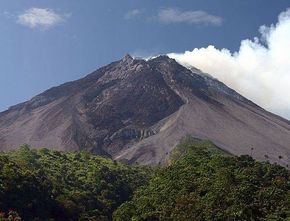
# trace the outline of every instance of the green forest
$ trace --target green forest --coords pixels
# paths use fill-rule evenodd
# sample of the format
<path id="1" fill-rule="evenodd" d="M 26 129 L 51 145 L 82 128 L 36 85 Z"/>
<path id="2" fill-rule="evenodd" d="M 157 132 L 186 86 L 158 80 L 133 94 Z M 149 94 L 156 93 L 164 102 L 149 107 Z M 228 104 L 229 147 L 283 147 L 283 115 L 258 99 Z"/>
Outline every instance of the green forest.
<path id="1" fill-rule="evenodd" d="M 169 156 L 167 165 L 153 168 L 135 165 L 127 165 L 105 158 L 84 152 L 76 152 L 70 153 L 43 149 L 35 150 L 26 145 L 21 146 L 17 151 L 0 152 L 0 221 L 25 220 L 29 221 L 50 220 L 48 221 L 81 220 L 91 221 L 95 220 L 136 221 L 180 220 L 209 221 L 223 221 L 256 220 L 269 221 L 290 220 L 290 172 L 279 165 L 266 162 L 257 162 L 249 156 L 234 156 L 222 151 L 211 142 L 186 138 L 175 148 Z"/>

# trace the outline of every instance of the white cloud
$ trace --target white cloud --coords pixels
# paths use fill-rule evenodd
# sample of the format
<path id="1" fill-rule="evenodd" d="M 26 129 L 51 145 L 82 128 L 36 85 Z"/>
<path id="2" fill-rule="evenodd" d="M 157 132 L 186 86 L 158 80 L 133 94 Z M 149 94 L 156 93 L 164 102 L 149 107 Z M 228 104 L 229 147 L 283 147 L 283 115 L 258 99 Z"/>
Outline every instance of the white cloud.
<path id="1" fill-rule="evenodd" d="M 4 12 L 1 13 L 7 18 L 10 19 L 15 17 L 16 16 L 8 11 L 4 11 Z"/>
<path id="2" fill-rule="evenodd" d="M 242 41 L 240 47 L 239 51 L 232 53 L 227 49 L 217 49 L 213 46 L 209 46 L 205 48 L 196 48 L 191 51 L 187 51 L 181 54 L 172 53 L 169 56 L 175 59 L 182 64 L 196 67 L 212 75 L 263 107 L 267 109 L 290 119 L 290 41 L 290 8 L 280 14 L 277 24 L 269 26 L 261 26 L 260 29 L 261 36 L 252 40 L 247 39 Z"/>
<path id="3" fill-rule="evenodd" d="M 126 13 L 124 17 L 126 18 L 124 19 L 132 19 L 137 17 L 141 15 L 142 13 L 143 12 L 139 9 L 134 9 Z"/>
<path id="4" fill-rule="evenodd" d="M 62 15 L 57 13 L 53 10 L 48 8 L 31 8 L 27 10 L 22 14 L 18 15 L 18 19 L 17 22 L 22 25 L 28 27 L 32 29 L 36 28 L 40 28 L 47 29 L 55 26 L 61 23 L 61 22 L 65 21 L 66 18 L 70 16 L 71 15 L 65 14 L 67 15 Z"/>
<path id="5" fill-rule="evenodd" d="M 196 24 L 213 25 L 217 26 L 222 24 L 223 20 L 221 17 L 209 14 L 206 12 L 201 10 L 193 11 L 181 11 L 177 9 L 173 8 L 168 8 L 159 10 L 157 17 L 159 21 L 165 23 L 181 23 Z"/>

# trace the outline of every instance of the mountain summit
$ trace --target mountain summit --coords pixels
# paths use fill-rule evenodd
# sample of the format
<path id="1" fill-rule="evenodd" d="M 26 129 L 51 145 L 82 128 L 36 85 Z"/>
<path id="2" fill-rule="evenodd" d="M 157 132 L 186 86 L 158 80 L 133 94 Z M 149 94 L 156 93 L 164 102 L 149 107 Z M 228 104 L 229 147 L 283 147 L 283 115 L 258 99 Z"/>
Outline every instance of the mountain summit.
<path id="1" fill-rule="evenodd" d="M 29 101 L 14 106 L 0 114 L 0 146 L 1 150 L 14 149 L 25 142 L 34 147 L 49 147 L 59 150 L 71 151 L 76 150 L 86 150 L 97 154 L 109 156 L 117 160 L 123 160 L 133 163 L 156 165 L 165 162 L 168 154 L 184 136 L 189 135 L 202 139 L 209 139 L 226 151 L 233 154 L 248 154 L 260 160 L 276 161 L 285 165 L 290 161 L 290 122 L 266 111 L 217 80 L 195 69 L 190 70 L 179 64 L 174 60 L 166 56 L 161 56 L 147 61 L 140 59 L 134 59 L 127 54 L 124 58 L 101 68 L 81 79 L 52 88 L 36 96 Z"/>

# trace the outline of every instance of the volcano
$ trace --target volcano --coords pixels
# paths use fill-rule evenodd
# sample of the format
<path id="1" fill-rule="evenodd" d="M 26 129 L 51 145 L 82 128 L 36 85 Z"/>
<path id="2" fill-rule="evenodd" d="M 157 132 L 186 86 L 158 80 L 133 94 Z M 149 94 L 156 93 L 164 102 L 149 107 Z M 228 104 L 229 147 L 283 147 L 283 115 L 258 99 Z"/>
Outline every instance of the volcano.
<path id="1" fill-rule="evenodd" d="M 25 143 L 37 148 L 45 147 L 65 151 L 77 151 L 82 150 L 110 157 L 117 160 L 148 165 L 156 165 L 165 163 L 169 154 L 183 137 L 188 135 L 200 139 L 208 139 L 220 148 L 229 153 L 235 155 L 248 154 L 259 160 L 266 160 L 284 165 L 290 163 L 290 122 L 263 109 L 216 79 L 195 68 L 188 69 L 167 56 L 160 56 L 149 60 L 133 59 L 129 54 L 123 58 L 99 69 L 83 78 L 54 87 L 36 96 L 28 101 L 11 107 L 6 111 L 0 113 L 0 150 L 7 150 L 15 149 Z"/>

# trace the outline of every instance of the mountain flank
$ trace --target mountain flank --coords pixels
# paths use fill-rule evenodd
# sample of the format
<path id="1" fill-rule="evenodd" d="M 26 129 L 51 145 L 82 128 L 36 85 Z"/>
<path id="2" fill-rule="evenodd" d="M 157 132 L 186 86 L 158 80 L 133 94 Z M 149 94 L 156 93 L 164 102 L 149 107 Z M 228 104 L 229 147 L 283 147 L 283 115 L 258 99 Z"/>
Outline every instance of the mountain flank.
<path id="1" fill-rule="evenodd" d="M 30 100 L 12 107 L 0 114 L 0 146 L 1 150 L 17 149 L 21 144 L 26 143 L 34 147 L 47 147 L 55 149 L 68 151 L 83 150 L 97 154 L 111 157 L 116 160 L 149 165 L 163 164 L 167 162 L 169 154 L 183 137 L 189 135 L 199 139 L 208 139 L 225 151 L 235 155 L 248 154 L 259 160 L 267 160 L 285 165 L 290 162 L 290 121 L 268 112 L 217 80 L 196 69 L 188 69 L 167 56 L 160 56 L 151 60 L 134 59 L 127 54 L 124 58 L 99 69 L 83 78 L 50 89 L 36 96 Z"/>

